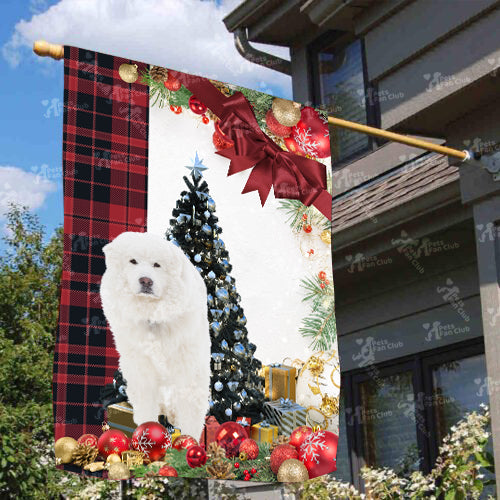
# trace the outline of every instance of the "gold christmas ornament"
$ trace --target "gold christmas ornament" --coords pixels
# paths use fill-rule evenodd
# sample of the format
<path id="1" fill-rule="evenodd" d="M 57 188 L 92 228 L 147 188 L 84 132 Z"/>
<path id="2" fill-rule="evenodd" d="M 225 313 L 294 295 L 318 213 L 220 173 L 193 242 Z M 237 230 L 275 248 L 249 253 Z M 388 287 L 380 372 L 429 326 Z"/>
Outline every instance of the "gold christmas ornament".
<path id="1" fill-rule="evenodd" d="M 111 453 L 106 459 L 106 463 L 108 467 L 109 466 L 114 463 L 117 463 L 122 462 L 122 461 L 119 455 L 115 453 Z"/>
<path id="2" fill-rule="evenodd" d="M 249 458 L 248 457 L 247 453 L 242 451 L 242 452 L 239 453 L 239 457 L 238 457 L 240 461 L 245 461 Z"/>
<path id="3" fill-rule="evenodd" d="M 160 468 L 164 466 L 164 465 L 168 465 L 166 461 L 155 461 L 148 464 L 151 466 L 158 467 Z"/>
<path id="4" fill-rule="evenodd" d="M 136 64 L 129 64 L 125 63 L 120 65 L 119 70 L 119 74 L 123 81 L 127 83 L 133 83 L 137 80 L 139 75 L 138 72 L 138 68 Z"/>
<path id="5" fill-rule="evenodd" d="M 278 482 L 301 482 L 305 481 L 309 479 L 309 475 L 306 467 L 300 460 L 296 459 L 288 459 L 283 462 L 279 468 L 278 472 L 277 477 Z"/>
<path id="6" fill-rule="evenodd" d="M 93 462 L 99 453 L 97 448 L 93 446 L 82 444 L 78 444 L 73 453 L 73 463 L 78 466 L 83 467 Z"/>
<path id="7" fill-rule="evenodd" d="M 272 111 L 274 116 L 279 123 L 285 126 L 292 127 L 297 124 L 301 117 L 300 104 L 285 99 L 279 98 L 274 98 L 272 105 Z"/>
<path id="8" fill-rule="evenodd" d="M 329 230 L 323 230 L 320 236 L 320 237 L 324 244 L 331 245 L 331 231 Z"/>
<path id="9" fill-rule="evenodd" d="M 129 468 L 133 468 L 137 466 L 143 465 L 144 458 L 144 454 L 142 452 L 135 450 L 128 450 L 123 452 L 121 456 L 122 460 Z M 153 464 L 159 464 L 161 463 L 160 467 L 166 464 L 166 462 L 153 462 Z"/>
<path id="10" fill-rule="evenodd" d="M 167 69 L 159 66 L 152 66 L 149 73 L 150 73 L 151 78 L 156 82 L 163 82 L 167 79 L 168 75 L 168 73 Z"/>
<path id="11" fill-rule="evenodd" d="M 311 356 L 308 361 L 307 360 L 306 366 L 309 370 L 314 376 L 318 377 L 323 373 L 324 367 L 324 361 L 320 358 L 315 356 Z"/>
<path id="12" fill-rule="evenodd" d="M 206 470 L 212 479 L 234 479 L 235 475 L 232 471 L 233 467 L 231 462 L 220 460 L 216 460 L 206 467 Z"/>
<path id="13" fill-rule="evenodd" d="M 78 445 L 77 441 L 73 438 L 69 437 L 62 437 L 56 441 L 55 446 L 55 450 L 56 464 L 67 464 L 72 462 L 73 458 L 73 453 Z"/>
<path id="14" fill-rule="evenodd" d="M 130 471 L 126 464 L 120 462 L 112 463 L 109 467 L 108 474 L 108 478 L 112 480 L 124 480 L 130 478 Z"/>
<path id="15" fill-rule="evenodd" d="M 322 402 L 320 406 L 320 412 L 328 418 L 335 414 L 335 415 L 339 414 L 339 397 L 334 398 L 325 394 L 322 397 Z"/>
<path id="16" fill-rule="evenodd" d="M 87 470 L 91 472 L 95 472 L 104 470 L 105 466 L 105 462 L 101 461 L 99 462 L 94 462 L 89 464 L 84 467 L 84 470 Z"/>

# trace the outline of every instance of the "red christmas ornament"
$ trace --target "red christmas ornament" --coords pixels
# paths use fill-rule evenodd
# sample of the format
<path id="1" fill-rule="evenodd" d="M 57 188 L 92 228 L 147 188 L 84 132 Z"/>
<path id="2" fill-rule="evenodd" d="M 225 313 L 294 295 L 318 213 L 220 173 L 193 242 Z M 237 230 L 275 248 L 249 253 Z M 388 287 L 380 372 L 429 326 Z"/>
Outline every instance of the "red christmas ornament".
<path id="1" fill-rule="evenodd" d="M 319 280 L 324 281 L 326 280 L 326 272 L 322 271 L 321 270 L 318 274 L 318 276 Z"/>
<path id="2" fill-rule="evenodd" d="M 169 73 L 168 74 L 167 80 L 164 81 L 164 86 L 169 90 L 174 92 L 180 90 L 180 89 L 182 85 L 180 81 Z"/>
<path id="3" fill-rule="evenodd" d="M 213 135 L 213 143 L 217 151 L 220 151 L 232 147 L 235 143 L 229 139 L 229 137 L 224 134 L 221 130 L 217 121 L 214 124 L 215 131 Z"/>
<path id="4" fill-rule="evenodd" d="M 304 227 L 303 228 L 304 232 L 309 233 L 311 233 L 312 229 L 312 226 L 310 224 L 306 224 L 302 226 Z"/>
<path id="5" fill-rule="evenodd" d="M 99 438 L 97 444 L 99 452 L 102 457 L 106 459 L 109 455 L 115 453 L 120 454 L 125 451 L 129 450 L 130 441 L 128 437 L 121 431 L 116 429 L 109 429 L 104 432 Z"/>
<path id="6" fill-rule="evenodd" d="M 248 439 L 243 440 L 240 445 L 239 452 L 244 452 L 246 453 L 249 460 L 254 460 L 258 457 L 259 453 L 259 449 L 258 445 L 256 441 L 250 438 L 246 438 Z"/>
<path id="7" fill-rule="evenodd" d="M 295 447 L 299 452 L 301 446 L 303 442 L 309 435 L 313 433 L 313 431 L 311 427 L 304 425 L 295 429 L 290 435 L 289 444 Z"/>
<path id="8" fill-rule="evenodd" d="M 195 445 L 188 448 L 186 454 L 186 460 L 188 464 L 191 468 L 202 467 L 207 461 L 207 455 L 203 447 Z"/>
<path id="9" fill-rule="evenodd" d="M 275 117 L 271 109 L 270 108 L 266 114 L 266 124 L 271 133 L 279 137 L 287 137 L 291 135 L 292 128 L 281 124 Z"/>
<path id="10" fill-rule="evenodd" d="M 195 114 L 202 115 L 207 111 L 207 107 L 195 96 L 191 95 L 188 102 L 190 108 Z"/>
<path id="11" fill-rule="evenodd" d="M 303 156 L 305 155 L 299 147 L 298 143 L 292 137 L 288 137 L 284 139 L 285 145 L 289 151 L 298 155 Z"/>
<path id="12" fill-rule="evenodd" d="M 297 124 L 292 128 L 291 137 L 296 143 L 299 149 L 304 154 L 316 158 L 324 158 L 331 155 L 330 149 L 329 132 L 327 120 L 323 119 L 316 110 L 311 107 L 306 107 L 301 110 L 301 118 Z"/>
<path id="13" fill-rule="evenodd" d="M 255 468 L 252 468 L 250 472 L 252 473 L 250 474 L 255 474 L 257 472 Z"/>
<path id="14" fill-rule="evenodd" d="M 178 477 L 178 475 L 177 471 L 174 467 L 166 465 L 164 465 L 159 469 L 158 473 L 160 476 L 173 477 Z"/>
<path id="15" fill-rule="evenodd" d="M 78 444 L 83 444 L 89 446 L 91 446 L 97 448 L 98 446 L 98 437 L 93 434 L 84 434 L 77 440 Z"/>
<path id="16" fill-rule="evenodd" d="M 168 448 L 171 448 L 172 444 L 170 434 L 164 426 L 157 422 L 153 421 L 149 421 L 142 424 L 135 429 L 132 436 L 132 447 L 136 450 L 143 452 L 146 457 L 152 461 L 160 460 L 165 454 Z"/>
<path id="17" fill-rule="evenodd" d="M 209 122 L 210 121 L 208 117 L 204 115 L 202 118 L 202 122 L 205 124 L 208 124 Z"/>
<path id="18" fill-rule="evenodd" d="M 288 444 L 283 444 L 277 446 L 272 452 L 270 458 L 270 466 L 272 471 L 277 475 L 279 468 L 284 461 L 288 459 L 299 459 L 299 454 L 295 447 Z"/>
<path id="19" fill-rule="evenodd" d="M 235 468 L 239 468 L 240 466 L 240 465 L 237 461 L 234 465 Z"/>
<path id="20" fill-rule="evenodd" d="M 241 443 L 248 437 L 245 428 L 235 422 L 228 421 L 222 424 L 217 432 L 216 439 L 217 444 L 226 450 L 226 457 L 231 458 L 239 455 L 240 447 Z"/>
<path id="21" fill-rule="evenodd" d="M 338 436 L 331 432 L 322 430 L 310 434 L 303 442 L 300 448 L 299 458 L 304 464 L 308 471 L 310 479 L 336 471 L 336 456 L 337 452 Z"/>
<path id="22" fill-rule="evenodd" d="M 192 446 L 197 445 L 199 444 L 196 439 L 188 435 L 179 435 L 174 441 L 172 446 L 173 448 L 178 450 L 187 449 Z"/>

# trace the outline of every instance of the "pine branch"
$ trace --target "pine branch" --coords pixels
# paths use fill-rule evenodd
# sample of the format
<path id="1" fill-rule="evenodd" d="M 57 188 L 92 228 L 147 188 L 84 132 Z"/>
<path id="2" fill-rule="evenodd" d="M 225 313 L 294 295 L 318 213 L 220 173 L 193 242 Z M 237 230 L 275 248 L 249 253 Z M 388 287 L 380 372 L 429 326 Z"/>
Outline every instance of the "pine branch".
<path id="1" fill-rule="evenodd" d="M 293 230 L 297 232 L 301 231 L 305 222 L 303 216 L 307 214 L 307 224 L 318 226 L 321 230 L 330 229 L 331 222 L 320 212 L 314 206 L 306 207 L 300 200 L 290 199 L 279 200 L 279 209 L 284 211 L 288 217 L 287 220 Z"/>
<path id="2" fill-rule="evenodd" d="M 162 81 L 158 82 L 153 79 L 150 74 L 150 70 L 149 69 L 142 72 L 141 77 L 141 82 L 149 86 L 150 92 L 150 98 L 152 102 L 152 106 L 158 105 L 158 107 L 162 108 L 169 105 L 185 107 L 186 109 L 189 105 L 189 99 L 192 94 L 184 85 L 179 90 L 174 92 L 167 89 Z"/>
<path id="3" fill-rule="evenodd" d="M 314 350 L 323 350 L 325 351 L 331 349 L 336 337 L 336 327 L 333 301 L 329 309 L 319 308 L 312 311 L 310 315 L 303 319 L 303 323 L 299 331 L 305 338 L 311 338 L 311 342 L 310 347 Z"/>

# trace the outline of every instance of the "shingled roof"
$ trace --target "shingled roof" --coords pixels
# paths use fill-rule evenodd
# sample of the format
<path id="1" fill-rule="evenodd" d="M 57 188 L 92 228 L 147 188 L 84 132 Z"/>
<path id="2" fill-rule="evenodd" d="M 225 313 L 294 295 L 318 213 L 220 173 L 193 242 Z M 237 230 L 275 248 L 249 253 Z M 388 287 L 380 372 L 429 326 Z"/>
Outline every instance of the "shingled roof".
<path id="1" fill-rule="evenodd" d="M 440 187 L 457 180 L 459 176 L 457 167 L 449 165 L 447 157 L 436 154 L 426 154 L 418 158 L 336 199 L 333 203 L 332 232 L 337 233 L 362 222 L 410 201 Z"/>

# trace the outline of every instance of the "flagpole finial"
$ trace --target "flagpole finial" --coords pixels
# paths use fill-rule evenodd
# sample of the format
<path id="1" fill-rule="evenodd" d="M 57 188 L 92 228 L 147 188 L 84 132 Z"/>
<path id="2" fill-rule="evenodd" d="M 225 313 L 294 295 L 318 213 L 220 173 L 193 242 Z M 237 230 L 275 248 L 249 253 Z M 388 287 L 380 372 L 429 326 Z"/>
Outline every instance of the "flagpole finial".
<path id="1" fill-rule="evenodd" d="M 43 57 L 47 56 L 57 60 L 64 58 L 64 46 L 57 44 L 51 44 L 44 40 L 36 40 L 33 45 L 33 49 L 34 53 L 38 55 Z"/>

